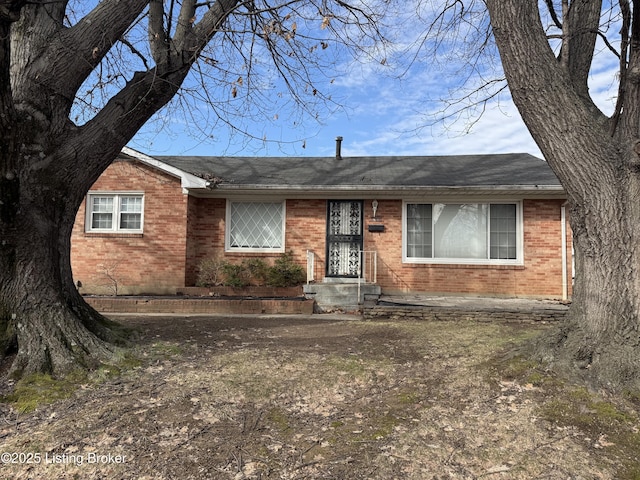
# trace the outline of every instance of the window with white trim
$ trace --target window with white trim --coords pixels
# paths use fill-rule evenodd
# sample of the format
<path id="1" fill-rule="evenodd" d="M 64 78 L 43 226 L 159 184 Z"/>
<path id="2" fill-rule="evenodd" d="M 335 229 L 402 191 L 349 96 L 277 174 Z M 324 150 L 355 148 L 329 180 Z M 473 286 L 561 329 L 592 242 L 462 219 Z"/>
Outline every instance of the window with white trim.
<path id="1" fill-rule="evenodd" d="M 248 202 L 227 200 L 227 216 L 225 242 L 227 251 L 276 252 L 284 252 L 285 210 L 285 202 Z"/>
<path id="2" fill-rule="evenodd" d="M 90 193 L 87 195 L 86 208 L 86 231 L 97 233 L 142 233 L 143 229 L 144 195 L 141 193 Z"/>
<path id="3" fill-rule="evenodd" d="M 522 250 L 521 203 L 421 203 L 405 202 L 403 212 L 403 261 L 410 263 L 469 263 L 492 264 L 522 264 Z"/>

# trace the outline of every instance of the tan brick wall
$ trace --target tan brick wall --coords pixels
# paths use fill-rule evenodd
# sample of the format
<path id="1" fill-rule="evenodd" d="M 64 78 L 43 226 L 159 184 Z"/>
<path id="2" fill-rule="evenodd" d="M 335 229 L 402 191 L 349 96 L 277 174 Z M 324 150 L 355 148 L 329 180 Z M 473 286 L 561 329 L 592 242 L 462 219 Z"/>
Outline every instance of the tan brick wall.
<path id="1" fill-rule="evenodd" d="M 127 294 L 154 293 L 175 293 L 175 287 L 185 286 L 186 233 L 186 214 L 188 197 L 181 192 L 180 180 L 134 161 L 116 161 L 109 167 L 92 187 L 90 191 L 144 191 L 144 225 L 142 234 L 101 234 L 85 233 L 85 203 L 81 205 L 73 230 L 71 252 L 74 281 L 82 281 L 81 293 L 112 294 L 114 282 L 107 277 L 112 276 L 118 284 L 118 293 Z"/>

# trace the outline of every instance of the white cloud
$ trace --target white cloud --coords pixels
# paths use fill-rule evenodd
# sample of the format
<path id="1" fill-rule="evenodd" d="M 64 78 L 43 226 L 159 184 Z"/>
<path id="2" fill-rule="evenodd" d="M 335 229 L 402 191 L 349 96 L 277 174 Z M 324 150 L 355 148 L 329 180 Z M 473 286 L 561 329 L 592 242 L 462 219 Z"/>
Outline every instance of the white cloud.
<path id="1" fill-rule="evenodd" d="M 247 149 L 245 154 L 291 154 L 309 156 L 326 156 L 335 153 L 335 136 L 344 136 L 343 153 L 348 156 L 371 155 L 433 155 L 526 152 L 542 157 L 539 149 L 531 137 L 508 93 L 487 102 L 484 112 L 478 119 L 463 112 L 457 121 L 436 121 L 438 112 L 445 106 L 439 101 L 444 98 L 459 98 L 465 94 L 457 88 L 460 79 L 459 68 L 466 59 L 457 52 L 443 51 L 441 57 L 413 64 L 402 81 L 390 75 L 391 69 L 378 63 L 345 62 L 338 68 L 342 73 L 335 76 L 332 95 L 345 105 L 343 110 L 330 113 L 320 125 L 311 120 L 300 126 L 288 121 L 286 113 L 281 114 L 278 122 L 256 124 L 257 130 L 264 131 L 268 139 L 278 139 L 284 142 L 282 147 L 269 146 L 260 151 L 255 148 Z M 611 53 L 603 50 L 595 59 L 589 83 L 591 93 L 597 105 L 608 115 L 613 111 L 617 89 L 617 61 Z M 157 149 L 159 153 L 222 154 L 230 153 L 243 154 L 246 143 L 239 140 L 237 148 L 231 147 L 222 131 L 216 131 L 216 140 L 199 144 L 185 134 L 176 134 L 184 143 L 173 141 L 173 145 L 163 146 L 158 136 L 150 153 Z M 402 47 L 414 47 L 425 29 L 416 18 L 404 17 L 403 29 L 397 38 L 403 42 Z M 487 78 L 499 78 L 501 70 L 493 71 L 495 65 L 475 66 Z M 397 44 L 389 53 L 389 64 L 400 63 L 400 49 Z M 188 133 L 189 126 L 170 121 L 168 128 L 182 128 Z M 302 148 L 302 139 L 306 139 L 306 148 Z"/>

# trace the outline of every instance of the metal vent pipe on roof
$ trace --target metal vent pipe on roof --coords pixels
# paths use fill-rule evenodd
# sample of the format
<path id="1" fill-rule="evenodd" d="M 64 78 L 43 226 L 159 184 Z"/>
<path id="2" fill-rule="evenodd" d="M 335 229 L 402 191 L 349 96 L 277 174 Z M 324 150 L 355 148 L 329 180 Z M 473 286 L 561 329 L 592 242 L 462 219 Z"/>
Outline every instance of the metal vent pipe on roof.
<path id="1" fill-rule="evenodd" d="M 341 145 L 343 138 L 342 136 L 337 136 L 336 139 L 336 159 L 338 159 L 338 160 L 342 159 L 341 152 Z"/>

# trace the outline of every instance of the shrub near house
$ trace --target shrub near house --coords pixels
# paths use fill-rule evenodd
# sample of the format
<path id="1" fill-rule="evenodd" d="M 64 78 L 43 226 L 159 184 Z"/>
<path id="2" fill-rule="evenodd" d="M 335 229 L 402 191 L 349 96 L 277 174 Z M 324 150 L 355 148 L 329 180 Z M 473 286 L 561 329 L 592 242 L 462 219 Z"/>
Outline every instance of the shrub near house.
<path id="1" fill-rule="evenodd" d="M 225 286 L 237 287 L 256 286 L 283 287 L 291 287 L 301 285 L 307 278 L 303 268 L 294 261 L 292 252 L 287 252 L 276 259 L 273 265 L 268 265 L 266 261 L 260 258 L 247 259 L 238 264 L 231 263 L 225 260 L 209 259 L 203 260 L 199 266 L 196 286 L 202 287 Z"/>

